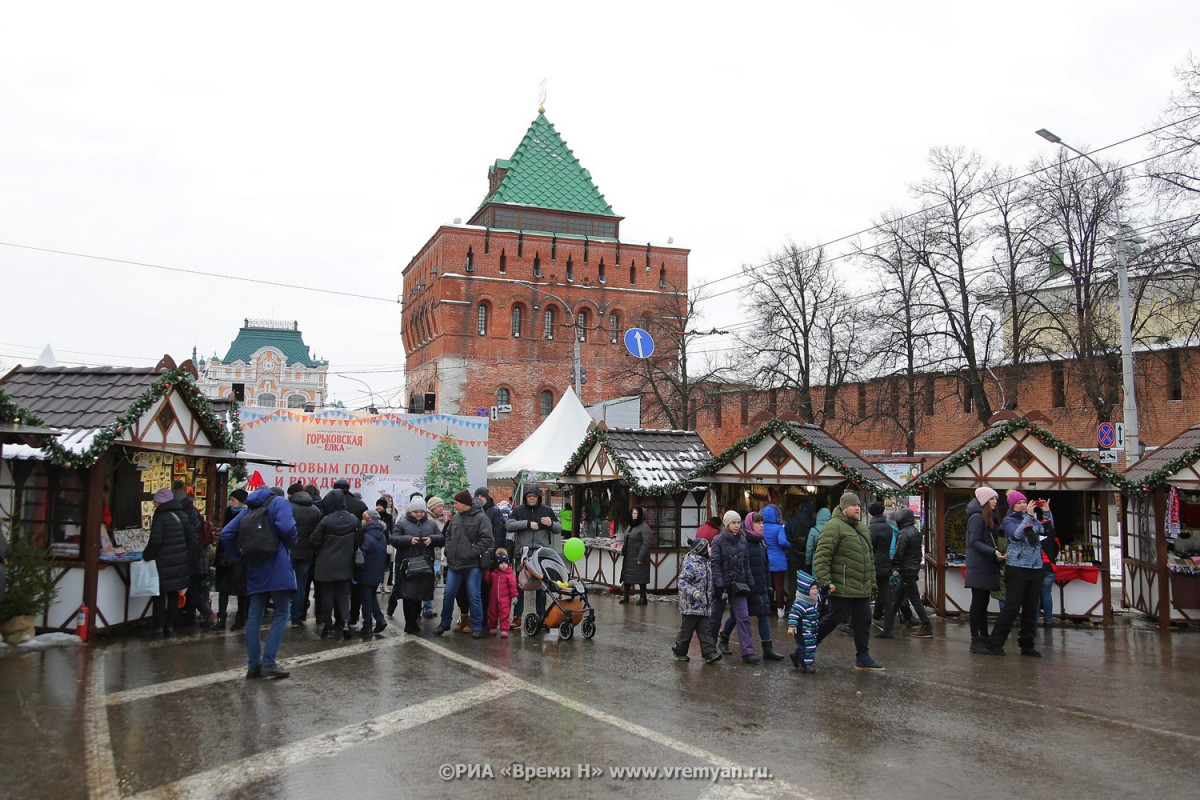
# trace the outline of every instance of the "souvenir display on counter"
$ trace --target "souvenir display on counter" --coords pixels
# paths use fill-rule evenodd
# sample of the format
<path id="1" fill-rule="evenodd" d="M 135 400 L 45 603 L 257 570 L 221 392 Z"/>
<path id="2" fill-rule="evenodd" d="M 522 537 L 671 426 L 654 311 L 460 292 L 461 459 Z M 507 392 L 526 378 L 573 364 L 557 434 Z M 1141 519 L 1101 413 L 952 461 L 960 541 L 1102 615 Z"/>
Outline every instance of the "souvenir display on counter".
<path id="1" fill-rule="evenodd" d="M 1176 487 L 1171 487 L 1168 498 L 1167 504 L 1166 535 L 1168 539 L 1176 539 L 1180 534 L 1180 512 L 1178 490 Z"/>

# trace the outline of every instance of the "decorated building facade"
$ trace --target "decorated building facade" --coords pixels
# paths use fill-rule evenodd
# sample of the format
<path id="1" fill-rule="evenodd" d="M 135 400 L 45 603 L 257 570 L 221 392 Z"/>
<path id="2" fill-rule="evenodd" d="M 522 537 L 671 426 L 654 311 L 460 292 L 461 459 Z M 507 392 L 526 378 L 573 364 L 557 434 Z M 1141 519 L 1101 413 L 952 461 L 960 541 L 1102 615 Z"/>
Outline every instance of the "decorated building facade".
<path id="1" fill-rule="evenodd" d="M 252 406 L 300 409 L 323 406 L 326 401 L 328 361 L 315 358 L 310 352 L 296 321 L 260 320 L 246 319 L 224 358 L 212 357 L 198 362 L 199 377 L 198 384 L 207 399 L 227 398 Z"/>

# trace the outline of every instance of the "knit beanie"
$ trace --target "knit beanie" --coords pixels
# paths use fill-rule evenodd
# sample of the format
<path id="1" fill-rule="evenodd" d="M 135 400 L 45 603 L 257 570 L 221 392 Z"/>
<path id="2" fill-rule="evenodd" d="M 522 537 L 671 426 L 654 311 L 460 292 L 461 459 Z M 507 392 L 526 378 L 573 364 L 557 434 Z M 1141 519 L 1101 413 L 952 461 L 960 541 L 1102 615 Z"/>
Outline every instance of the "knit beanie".
<path id="1" fill-rule="evenodd" d="M 986 505 L 992 500 L 998 498 L 998 493 L 994 490 L 985 486 L 983 486 L 976 489 L 974 493 L 977 501 L 982 505 Z"/>
<path id="2" fill-rule="evenodd" d="M 709 544 L 707 540 L 703 539 L 693 539 L 691 543 L 691 553 L 700 556 L 708 557 L 709 553 L 708 546 Z"/>
<path id="3" fill-rule="evenodd" d="M 409 512 L 427 511 L 427 506 L 425 501 L 419 497 L 415 497 L 409 502 L 408 509 Z"/>
<path id="4" fill-rule="evenodd" d="M 470 507 L 473 499 L 471 493 L 465 489 L 461 489 L 454 497 L 454 501 Z"/>
<path id="5" fill-rule="evenodd" d="M 425 503 L 428 511 L 433 511 L 444 506 L 444 502 L 439 496 L 430 496 Z"/>
<path id="6" fill-rule="evenodd" d="M 741 517 L 735 510 L 728 510 L 722 518 L 723 525 L 727 527 L 729 525 L 733 522 L 741 523 Z"/>
<path id="7" fill-rule="evenodd" d="M 1007 492 L 1006 498 L 1008 507 L 1010 508 L 1014 507 L 1017 503 L 1027 502 L 1027 496 L 1015 489 Z"/>
<path id="8" fill-rule="evenodd" d="M 373 509 L 368 509 L 365 513 L 368 519 L 373 522 L 377 522 L 381 521 L 381 517 L 379 512 Z"/>
<path id="9" fill-rule="evenodd" d="M 876 517 L 884 514 L 885 507 L 883 503 L 879 501 L 873 501 L 868 505 L 867 509 L 870 516 Z"/>
<path id="10" fill-rule="evenodd" d="M 862 504 L 861 500 L 858 495 L 852 492 L 846 492 L 841 497 L 839 501 L 839 508 L 843 511 L 852 506 L 861 506 Z"/>
<path id="11" fill-rule="evenodd" d="M 174 495 L 171 489 L 167 488 L 163 488 L 155 492 L 153 496 L 153 501 L 160 504 L 169 502 L 174 499 Z"/>
<path id="12" fill-rule="evenodd" d="M 235 499 L 242 503 L 245 503 L 248 497 L 247 491 L 239 488 L 232 491 L 230 494 L 231 499 Z"/>

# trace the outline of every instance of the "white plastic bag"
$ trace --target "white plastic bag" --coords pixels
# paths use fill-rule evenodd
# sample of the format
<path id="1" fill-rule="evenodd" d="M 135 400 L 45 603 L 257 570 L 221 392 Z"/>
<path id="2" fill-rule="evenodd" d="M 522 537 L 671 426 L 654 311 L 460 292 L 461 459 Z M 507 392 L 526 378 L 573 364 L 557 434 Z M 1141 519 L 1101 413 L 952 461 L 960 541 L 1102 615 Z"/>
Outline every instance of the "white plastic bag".
<path id="1" fill-rule="evenodd" d="M 154 597 L 160 593 L 157 569 L 154 561 L 136 561 L 131 563 L 130 572 L 130 597 Z"/>

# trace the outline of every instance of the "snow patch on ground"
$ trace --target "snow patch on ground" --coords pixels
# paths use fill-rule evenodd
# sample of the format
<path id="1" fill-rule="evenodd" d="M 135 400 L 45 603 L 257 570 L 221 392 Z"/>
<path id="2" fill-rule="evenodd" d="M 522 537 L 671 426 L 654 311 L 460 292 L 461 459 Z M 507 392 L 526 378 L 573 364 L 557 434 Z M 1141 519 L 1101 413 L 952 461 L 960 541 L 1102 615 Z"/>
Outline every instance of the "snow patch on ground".
<path id="1" fill-rule="evenodd" d="M 69 645 L 81 645 L 82 641 L 77 635 L 60 632 L 52 632 L 39 635 L 33 639 L 18 645 L 10 645 L 6 643 L 0 642 L 0 656 L 45 649 L 51 647 Z"/>

